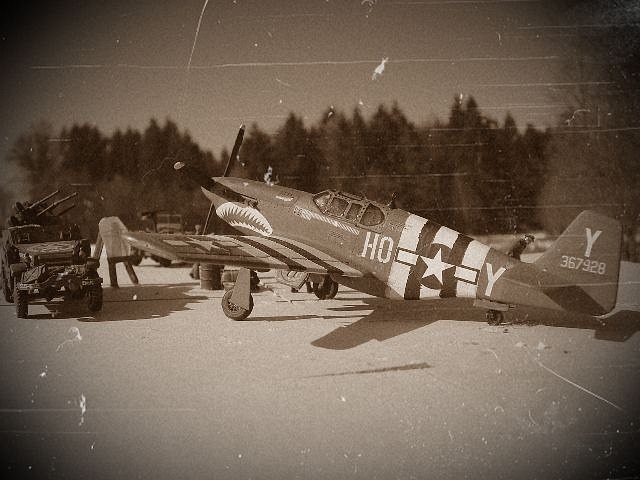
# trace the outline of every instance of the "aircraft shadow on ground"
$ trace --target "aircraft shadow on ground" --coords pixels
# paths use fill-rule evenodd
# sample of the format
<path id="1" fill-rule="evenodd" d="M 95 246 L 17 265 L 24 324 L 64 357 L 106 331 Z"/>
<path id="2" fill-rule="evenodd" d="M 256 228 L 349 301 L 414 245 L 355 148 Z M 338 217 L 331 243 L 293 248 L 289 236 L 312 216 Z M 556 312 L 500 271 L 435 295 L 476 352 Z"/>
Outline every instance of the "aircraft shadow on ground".
<path id="1" fill-rule="evenodd" d="M 379 298 L 359 298 L 362 303 L 328 308 L 328 310 L 338 312 L 362 313 L 365 317 L 350 324 L 340 327 L 310 343 L 315 346 L 328 349 L 341 350 L 353 348 L 373 340 L 383 341 L 418 329 L 440 320 L 485 322 L 485 311 L 472 306 L 472 301 L 467 299 L 436 299 L 432 301 L 412 302 L 391 301 Z M 621 312 L 605 320 L 583 315 L 537 308 L 517 307 L 505 314 L 506 321 L 513 325 L 542 325 L 555 327 L 593 330 L 596 339 L 611 341 L 625 341 L 640 330 L 640 312 Z M 365 311 L 372 311 L 367 316 Z"/>
<path id="2" fill-rule="evenodd" d="M 50 311 L 48 313 L 30 314 L 28 319 L 37 320 L 44 320 L 76 318 L 80 321 L 89 322 L 108 322 L 130 320 L 153 320 L 165 317 L 175 312 L 189 310 L 188 304 L 210 300 L 209 296 L 195 295 L 188 295 L 195 284 L 188 283 L 177 285 L 135 285 L 116 288 L 104 288 L 103 293 L 103 307 L 100 312 L 92 313 L 88 311 L 84 300 L 74 300 L 65 302 L 57 301 L 43 305 Z"/>

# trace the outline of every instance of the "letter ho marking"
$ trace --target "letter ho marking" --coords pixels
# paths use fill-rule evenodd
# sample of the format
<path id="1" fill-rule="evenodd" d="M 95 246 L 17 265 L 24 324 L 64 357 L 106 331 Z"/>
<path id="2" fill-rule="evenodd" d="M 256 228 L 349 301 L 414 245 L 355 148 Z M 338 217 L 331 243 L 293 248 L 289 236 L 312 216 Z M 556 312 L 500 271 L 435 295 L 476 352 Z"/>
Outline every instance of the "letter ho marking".
<path id="1" fill-rule="evenodd" d="M 378 233 L 374 234 L 372 239 L 371 232 L 367 232 L 362 252 L 360 256 L 364 258 L 369 257 L 372 261 L 377 255 L 377 260 L 381 263 L 388 263 L 390 260 L 392 255 L 394 243 L 392 238 L 385 236 L 381 237 Z"/>

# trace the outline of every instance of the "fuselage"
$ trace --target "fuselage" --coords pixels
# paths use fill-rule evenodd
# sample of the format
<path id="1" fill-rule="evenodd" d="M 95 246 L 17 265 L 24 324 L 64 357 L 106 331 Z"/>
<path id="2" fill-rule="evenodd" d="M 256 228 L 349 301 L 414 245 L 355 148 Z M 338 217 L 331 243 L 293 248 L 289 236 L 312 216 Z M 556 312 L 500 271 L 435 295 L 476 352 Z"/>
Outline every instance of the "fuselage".
<path id="1" fill-rule="evenodd" d="M 364 277 L 332 276 L 339 283 L 376 296 L 410 300 L 455 297 L 476 298 L 508 303 L 515 298 L 525 299 L 533 294 L 524 284 L 519 295 L 518 285 L 511 285 L 508 294 L 498 280 L 513 266 L 522 263 L 459 232 L 403 210 L 391 208 L 363 197 L 332 190 L 312 194 L 288 188 L 242 179 L 225 177 L 213 179 L 216 186 L 210 190 L 203 188 L 205 195 L 215 204 L 217 216 L 244 234 L 289 238 L 321 250 L 363 273 Z"/>

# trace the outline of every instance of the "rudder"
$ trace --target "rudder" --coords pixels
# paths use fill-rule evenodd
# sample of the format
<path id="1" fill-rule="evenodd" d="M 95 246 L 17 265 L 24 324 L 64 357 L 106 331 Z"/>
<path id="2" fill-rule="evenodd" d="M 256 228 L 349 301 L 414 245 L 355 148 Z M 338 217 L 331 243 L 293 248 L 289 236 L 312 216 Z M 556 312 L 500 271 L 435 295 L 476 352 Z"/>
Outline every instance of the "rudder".
<path id="1" fill-rule="evenodd" d="M 583 211 L 574 220 L 551 247 L 535 262 L 536 266 L 565 280 L 567 284 L 559 285 L 542 286 L 548 295 L 573 310 L 594 315 L 601 315 L 610 311 L 614 308 L 616 300 L 620 262 L 622 227 L 619 221 L 593 211 Z M 593 301 L 584 302 L 583 292 Z M 581 294 L 575 295 L 578 290 Z"/>

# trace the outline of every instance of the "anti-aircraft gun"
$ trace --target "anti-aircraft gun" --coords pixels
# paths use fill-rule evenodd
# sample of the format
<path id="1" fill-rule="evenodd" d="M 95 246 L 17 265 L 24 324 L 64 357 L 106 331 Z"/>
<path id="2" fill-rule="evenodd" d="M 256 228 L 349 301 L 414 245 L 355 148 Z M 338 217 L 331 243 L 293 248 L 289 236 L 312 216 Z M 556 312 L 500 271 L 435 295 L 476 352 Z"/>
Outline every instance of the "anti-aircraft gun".
<path id="1" fill-rule="evenodd" d="M 53 213 L 53 209 L 78 195 L 76 191 L 48 205 L 46 202 L 60 193 L 60 190 L 56 190 L 37 201 L 32 203 L 26 202 L 16 202 L 14 205 L 15 214 L 10 217 L 8 221 L 8 226 L 33 225 L 49 225 L 61 223 L 60 216 L 66 213 L 70 210 L 75 207 L 75 204 L 70 205 L 57 213 Z"/>
<path id="2" fill-rule="evenodd" d="M 97 272 L 99 261 L 91 257 L 90 240 L 82 238 L 79 227 L 75 224 L 64 222 L 60 216 L 74 208 L 75 203 L 54 214 L 54 209 L 76 196 L 76 192 L 49 203 L 60 192 L 57 190 L 33 203 L 25 202 L 17 202 L 14 206 L 15 214 L 7 220 L 8 227 L 2 231 L 2 237 L 0 241 L 1 279 L 5 300 L 15 303 L 18 318 L 26 318 L 28 314 L 28 304 L 31 299 L 44 298 L 50 301 L 55 297 L 70 299 L 86 298 L 88 309 L 93 312 L 102 309 L 102 280 Z"/>

